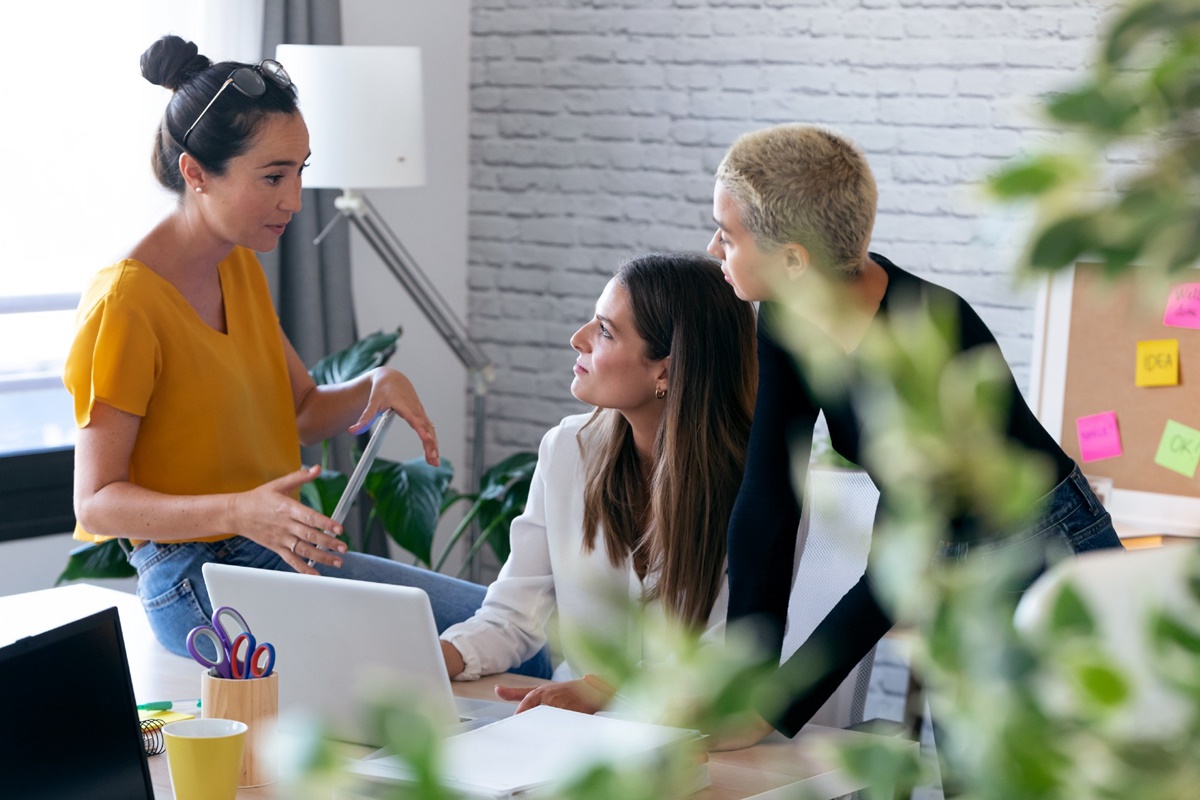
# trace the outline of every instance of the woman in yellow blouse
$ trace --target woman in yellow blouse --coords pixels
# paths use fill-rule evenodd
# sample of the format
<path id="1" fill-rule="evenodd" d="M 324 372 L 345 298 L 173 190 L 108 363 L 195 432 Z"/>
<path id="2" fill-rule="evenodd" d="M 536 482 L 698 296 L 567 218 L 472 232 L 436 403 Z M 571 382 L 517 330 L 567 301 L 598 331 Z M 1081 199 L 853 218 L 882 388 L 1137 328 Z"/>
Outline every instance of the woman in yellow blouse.
<path id="1" fill-rule="evenodd" d="M 309 136 L 290 80 L 278 62 L 213 64 L 190 42 L 166 35 L 142 54 L 141 67 L 145 79 L 174 91 L 155 136 L 152 161 L 158 182 L 179 196 L 177 208 L 136 244 L 127 258 L 100 271 L 82 298 L 74 341 L 64 371 L 79 428 L 75 473 L 76 539 L 91 540 L 119 537 L 133 542 L 130 561 L 139 571 L 139 592 L 157 637 L 168 649 L 183 654 L 186 632 L 212 614 L 200 569 L 208 560 L 420 586 L 422 571 L 384 559 L 346 552 L 338 524 L 297 501 L 298 487 L 316 477 L 320 468 L 301 469 L 300 444 L 318 442 L 344 430 L 361 433 L 382 410 L 391 408 L 419 434 L 428 463 L 438 464 L 437 436 L 408 378 L 394 369 L 380 368 L 347 383 L 317 387 L 279 325 L 262 270 L 253 251 L 271 251 L 301 204 L 301 174 L 309 154 Z M 440 609 L 439 627 L 469 615 L 482 599 L 483 588 L 464 583 L 463 609 Z"/>

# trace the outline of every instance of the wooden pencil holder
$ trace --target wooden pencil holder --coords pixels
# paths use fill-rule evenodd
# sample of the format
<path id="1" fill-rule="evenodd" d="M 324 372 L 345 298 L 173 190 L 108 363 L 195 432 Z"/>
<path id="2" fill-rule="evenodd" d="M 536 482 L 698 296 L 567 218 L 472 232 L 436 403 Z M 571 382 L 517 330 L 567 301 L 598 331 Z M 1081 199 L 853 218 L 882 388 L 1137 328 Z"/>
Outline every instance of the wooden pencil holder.
<path id="1" fill-rule="evenodd" d="M 277 776 L 277 761 L 274 751 L 274 736 L 278 713 L 278 673 L 273 671 L 267 677 L 247 679 L 222 679 L 204 671 L 201 682 L 201 713 L 204 718 L 234 719 L 245 723 L 248 727 L 239 780 L 239 789 L 273 783 Z"/>

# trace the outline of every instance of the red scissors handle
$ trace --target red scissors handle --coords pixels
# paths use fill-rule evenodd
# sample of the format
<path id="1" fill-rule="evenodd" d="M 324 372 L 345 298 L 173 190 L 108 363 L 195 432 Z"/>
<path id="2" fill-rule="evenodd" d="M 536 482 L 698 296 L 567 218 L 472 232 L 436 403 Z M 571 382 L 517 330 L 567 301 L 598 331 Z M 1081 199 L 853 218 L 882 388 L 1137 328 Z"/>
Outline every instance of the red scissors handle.
<path id="1" fill-rule="evenodd" d="M 266 643 L 258 645 L 253 635 L 248 633 L 244 633 L 236 637 L 231 648 L 230 663 L 231 671 L 233 679 L 243 679 L 265 677 L 271 674 L 275 661 L 275 650 L 272 644 Z M 245 658 L 240 657 L 244 645 Z"/>

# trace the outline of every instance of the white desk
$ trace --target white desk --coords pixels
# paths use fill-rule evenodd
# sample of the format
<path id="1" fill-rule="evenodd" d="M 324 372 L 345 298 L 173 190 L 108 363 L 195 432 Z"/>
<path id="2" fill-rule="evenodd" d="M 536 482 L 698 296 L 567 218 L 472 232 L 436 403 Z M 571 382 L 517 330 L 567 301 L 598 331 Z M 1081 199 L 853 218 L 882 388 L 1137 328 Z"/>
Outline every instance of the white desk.
<path id="1" fill-rule="evenodd" d="M 47 630 L 115 605 L 119 612 L 137 702 L 199 696 L 199 670 L 191 659 L 171 654 L 156 642 L 137 596 L 84 583 L 58 588 L 0 597 L 0 645 Z M 809 726 L 791 741 L 779 737 L 743 751 L 710 754 L 709 769 L 712 786 L 691 796 L 699 800 L 732 800 L 785 797 L 832 798 L 863 788 L 819 756 L 814 746 L 818 740 L 833 738 L 869 740 L 874 735 Z M 457 695 L 493 699 L 492 688 L 499 679 L 508 685 L 533 684 L 541 682 L 517 675 L 491 676 L 475 682 L 453 682 Z M 165 755 L 148 759 L 157 798 L 173 799 Z M 274 787 L 240 790 L 237 798 L 275 798 Z"/>

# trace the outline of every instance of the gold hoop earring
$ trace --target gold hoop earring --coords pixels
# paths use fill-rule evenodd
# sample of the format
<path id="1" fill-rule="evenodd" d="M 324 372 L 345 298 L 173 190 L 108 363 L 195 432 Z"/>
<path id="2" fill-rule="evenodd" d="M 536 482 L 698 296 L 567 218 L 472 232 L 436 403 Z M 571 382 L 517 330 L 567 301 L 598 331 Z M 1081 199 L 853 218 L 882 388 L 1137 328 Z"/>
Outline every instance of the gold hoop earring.
<path id="1" fill-rule="evenodd" d="M 665 389 L 656 389 L 655 394 L 656 398 L 660 400 L 664 399 L 667 393 Z"/>

